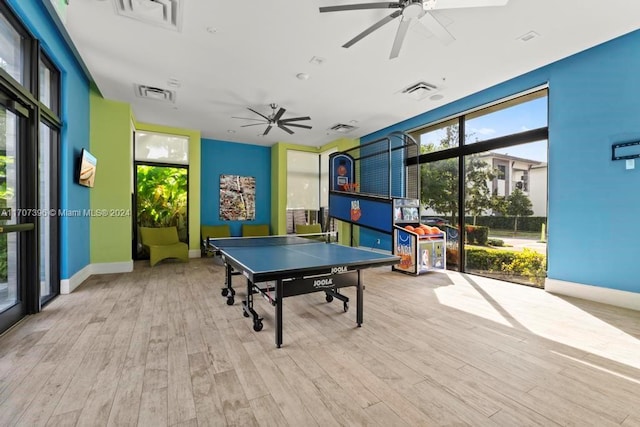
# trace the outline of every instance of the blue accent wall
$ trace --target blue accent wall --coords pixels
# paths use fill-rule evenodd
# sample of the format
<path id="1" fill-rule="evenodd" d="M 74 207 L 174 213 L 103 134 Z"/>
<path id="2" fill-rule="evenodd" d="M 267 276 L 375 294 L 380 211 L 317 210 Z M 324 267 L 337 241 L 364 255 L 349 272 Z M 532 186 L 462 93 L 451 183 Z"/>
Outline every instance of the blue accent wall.
<path id="1" fill-rule="evenodd" d="M 226 224 L 230 225 L 232 236 L 241 236 L 241 224 L 269 224 L 271 216 L 271 149 L 267 147 L 207 139 L 203 138 L 201 144 L 201 224 L 211 225 Z M 256 216 L 254 221 L 222 221 L 219 216 L 220 203 L 219 196 L 220 174 L 248 176 L 256 177 Z"/>
<path id="2" fill-rule="evenodd" d="M 615 143 L 640 140 L 640 31 L 636 31 L 449 104 L 361 138 L 363 144 L 396 131 L 408 130 L 546 83 L 549 87 L 549 163 L 548 278 L 632 292 L 640 292 L 640 264 L 638 260 L 640 233 L 640 199 L 640 163 L 632 170 L 626 170 L 624 161 L 611 161 L 611 145 Z M 362 229 L 360 245 L 369 246 L 379 234 Z M 383 248 L 390 249 L 389 237 L 383 244 Z"/>
<path id="3" fill-rule="evenodd" d="M 7 0 L 10 6 L 33 35 L 40 40 L 41 47 L 61 72 L 61 117 L 63 124 L 61 135 L 60 156 L 60 209 L 88 209 L 90 205 L 90 189 L 80 186 L 74 182 L 76 163 L 82 148 L 89 148 L 89 81 L 82 68 L 78 63 L 44 7 L 41 1 Z M 90 217 L 61 217 L 60 222 L 60 271 L 61 279 L 68 279 L 90 263 L 89 226 Z"/>

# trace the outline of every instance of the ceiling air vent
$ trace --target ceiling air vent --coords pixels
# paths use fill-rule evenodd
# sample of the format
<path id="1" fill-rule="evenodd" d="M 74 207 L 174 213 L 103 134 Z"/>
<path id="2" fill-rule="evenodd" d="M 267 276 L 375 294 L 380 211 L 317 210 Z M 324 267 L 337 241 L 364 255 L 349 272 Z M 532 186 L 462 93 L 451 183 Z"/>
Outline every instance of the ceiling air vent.
<path id="1" fill-rule="evenodd" d="M 176 92 L 156 87 L 141 85 L 135 85 L 135 92 L 137 97 L 159 101 L 174 103 L 175 101 L 175 93 Z"/>
<path id="2" fill-rule="evenodd" d="M 343 134 L 346 133 L 353 131 L 357 127 L 345 124 L 336 124 L 329 128 L 330 131 Z"/>
<path id="3" fill-rule="evenodd" d="M 412 99 L 421 100 L 428 96 L 430 96 L 439 91 L 439 90 L 435 85 L 424 82 L 420 82 L 406 88 L 402 90 L 402 93 L 409 95 Z"/>
<path id="4" fill-rule="evenodd" d="M 177 31 L 181 31 L 182 11 L 182 0 L 113 0 L 118 14 L 146 23 Z"/>

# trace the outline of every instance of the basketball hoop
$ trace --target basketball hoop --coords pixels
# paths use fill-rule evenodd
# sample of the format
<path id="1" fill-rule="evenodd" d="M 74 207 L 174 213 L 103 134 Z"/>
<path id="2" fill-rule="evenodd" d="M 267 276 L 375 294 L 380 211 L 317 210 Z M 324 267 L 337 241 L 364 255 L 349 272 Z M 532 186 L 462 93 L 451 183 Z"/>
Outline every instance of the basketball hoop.
<path id="1" fill-rule="evenodd" d="M 357 190 L 359 186 L 359 184 L 355 183 L 348 183 L 342 185 L 342 190 L 344 191 L 353 192 Z"/>

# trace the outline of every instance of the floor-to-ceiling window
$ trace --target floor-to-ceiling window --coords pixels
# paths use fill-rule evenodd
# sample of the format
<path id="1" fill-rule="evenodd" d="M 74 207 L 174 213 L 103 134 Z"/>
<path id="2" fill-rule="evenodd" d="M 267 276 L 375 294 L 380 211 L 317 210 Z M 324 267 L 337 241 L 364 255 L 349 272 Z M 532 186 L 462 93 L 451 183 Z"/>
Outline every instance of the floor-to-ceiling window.
<path id="1" fill-rule="evenodd" d="M 312 224 L 319 223 L 325 232 L 334 231 L 335 224 L 328 218 L 328 193 L 329 155 L 338 149 L 330 149 L 321 153 L 292 150 L 287 150 L 287 234 L 295 233 L 296 224 Z"/>
<path id="2" fill-rule="evenodd" d="M 58 137 L 61 124 L 59 117 L 59 72 L 40 47 L 37 39 L 31 36 L 3 2 L 0 6 L 0 333 L 25 315 L 36 312 L 59 292 L 57 216 L 58 172 Z"/>
<path id="3" fill-rule="evenodd" d="M 133 258 L 138 259 L 148 258 L 149 254 L 139 238 L 139 227 L 176 227 L 180 241 L 189 244 L 188 228 L 188 151 L 189 137 L 137 131 L 134 139 L 135 177 L 135 204 Z"/>
<path id="4" fill-rule="evenodd" d="M 422 222 L 437 226 L 447 231 L 447 268 L 534 286 L 542 286 L 546 272 L 547 176 L 547 88 L 532 91 L 410 132 L 420 143 Z"/>

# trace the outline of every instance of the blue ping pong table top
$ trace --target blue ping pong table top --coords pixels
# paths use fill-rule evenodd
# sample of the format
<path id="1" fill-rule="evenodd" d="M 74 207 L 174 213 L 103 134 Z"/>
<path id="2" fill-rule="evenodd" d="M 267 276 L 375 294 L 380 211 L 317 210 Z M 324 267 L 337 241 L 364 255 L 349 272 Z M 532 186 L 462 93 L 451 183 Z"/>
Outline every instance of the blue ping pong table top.
<path id="1" fill-rule="evenodd" d="M 209 244 L 222 252 L 223 256 L 233 259 L 248 274 L 252 276 L 259 276 L 267 274 L 273 274 L 279 277 L 288 277 L 288 275 L 324 268 L 341 267 L 358 267 L 362 268 L 397 264 L 400 258 L 394 255 L 361 249 L 294 236 L 272 236 L 268 237 L 209 239 Z"/>

